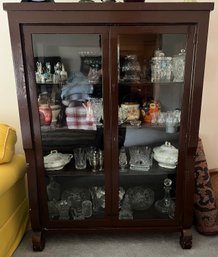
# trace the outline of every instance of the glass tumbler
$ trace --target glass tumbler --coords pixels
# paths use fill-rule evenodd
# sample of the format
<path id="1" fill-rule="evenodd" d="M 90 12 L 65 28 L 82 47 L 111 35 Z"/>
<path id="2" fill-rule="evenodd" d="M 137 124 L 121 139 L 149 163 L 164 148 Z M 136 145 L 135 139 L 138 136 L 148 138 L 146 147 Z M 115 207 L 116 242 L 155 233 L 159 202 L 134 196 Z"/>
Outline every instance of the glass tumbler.
<path id="1" fill-rule="evenodd" d="M 86 152 L 85 148 L 77 148 L 75 149 L 74 150 L 74 154 L 75 164 L 75 168 L 79 170 L 84 169 L 86 168 L 87 164 Z"/>

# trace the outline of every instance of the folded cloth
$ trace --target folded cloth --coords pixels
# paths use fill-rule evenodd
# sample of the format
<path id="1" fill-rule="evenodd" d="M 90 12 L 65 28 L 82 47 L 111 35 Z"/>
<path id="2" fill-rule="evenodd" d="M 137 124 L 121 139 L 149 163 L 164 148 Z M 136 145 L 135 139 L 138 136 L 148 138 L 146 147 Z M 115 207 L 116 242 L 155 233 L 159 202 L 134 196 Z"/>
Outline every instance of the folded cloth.
<path id="1" fill-rule="evenodd" d="M 199 139 L 198 146 L 196 154 L 195 163 L 194 175 L 195 179 L 194 205 L 194 211 L 196 227 L 199 232 L 206 235 L 214 234 L 218 234 L 218 208 L 217 210 L 215 195 L 211 185 L 210 176 L 204 151 L 203 146 L 201 139 Z"/>
<path id="2" fill-rule="evenodd" d="M 63 86 L 61 96 L 62 99 L 66 99 L 70 96 L 74 94 L 92 94 L 93 92 L 93 88 L 92 84 L 90 84 L 88 79 L 80 72 L 73 72 L 67 82 L 65 86 Z"/>
<path id="3" fill-rule="evenodd" d="M 69 129 L 75 129 L 92 130 L 96 130 L 96 124 L 95 126 L 93 115 L 90 115 L 87 111 L 87 109 L 83 106 L 76 106 L 74 107 L 67 107 L 65 111 L 67 125 Z"/>

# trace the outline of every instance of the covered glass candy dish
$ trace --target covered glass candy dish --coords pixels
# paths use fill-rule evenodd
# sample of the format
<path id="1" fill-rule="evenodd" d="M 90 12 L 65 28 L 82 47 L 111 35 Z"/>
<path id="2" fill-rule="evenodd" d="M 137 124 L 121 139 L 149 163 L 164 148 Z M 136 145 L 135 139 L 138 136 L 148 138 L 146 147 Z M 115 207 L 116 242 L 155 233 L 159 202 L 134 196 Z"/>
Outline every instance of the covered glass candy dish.
<path id="1" fill-rule="evenodd" d="M 165 168 L 169 169 L 173 169 L 176 168 L 178 160 L 178 149 L 174 147 L 171 143 L 166 141 L 165 144 L 162 145 L 154 148 L 153 151 L 154 154 L 153 157 L 158 163 L 159 166 Z"/>
<path id="2" fill-rule="evenodd" d="M 49 171 L 55 170 L 59 170 L 63 169 L 65 165 L 69 163 L 73 157 L 73 155 L 71 154 L 66 154 L 60 153 L 56 150 L 52 150 L 49 154 L 43 157 L 44 161 L 44 168 Z"/>

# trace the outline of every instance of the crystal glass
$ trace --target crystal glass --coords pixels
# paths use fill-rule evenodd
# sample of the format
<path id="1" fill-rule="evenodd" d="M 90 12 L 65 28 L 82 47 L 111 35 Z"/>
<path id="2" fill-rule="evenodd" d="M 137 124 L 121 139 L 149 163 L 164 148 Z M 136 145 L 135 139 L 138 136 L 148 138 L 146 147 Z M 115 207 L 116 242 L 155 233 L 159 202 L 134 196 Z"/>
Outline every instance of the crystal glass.
<path id="1" fill-rule="evenodd" d="M 129 198 L 130 205 L 133 210 L 138 210 L 138 211 L 142 210 L 146 210 L 150 208 L 152 205 L 154 201 L 154 192 L 152 189 L 142 186 L 134 186 L 136 187 L 132 187 L 127 190 L 125 197 L 128 196 Z"/>
<path id="2" fill-rule="evenodd" d="M 184 80 L 185 63 L 185 59 L 186 55 L 185 49 L 181 49 L 180 53 L 172 58 L 172 65 L 173 79 L 174 82 L 183 82 Z"/>
<path id="3" fill-rule="evenodd" d="M 85 218 L 88 218 L 92 216 L 92 202 L 90 200 L 86 200 L 82 202 L 82 212 Z"/>
<path id="4" fill-rule="evenodd" d="M 130 169 L 138 171 L 148 171 L 150 168 L 152 164 L 152 159 L 151 148 L 150 148 L 147 146 L 134 146 L 129 148 L 130 158 Z"/>
<path id="5" fill-rule="evenodd" d="M 167 178 L 164 181 L 164 195 L 163 199 L 158 200 L 155 202 L 155 206 L 158 211 L 162 213 L 169 213 L 170 211 L 170 215 L 173 216 L 172 209 L 172 205 L 173 207 L 174 203 L 170 196 L 171 186 L 173 181 Z"/>
<path id="6" fill-rule="evenodd" d="M 94 117 L 96 125 L 102 125 L 101 120 L 103 117 L 103 99 L 101 98 L 91 98 L 90 100 L 92 107 Z"/>
<path id="7" fill-rule="evenodd" d="M 126 151 L 124 147 L 121 147 L 119 155 L 119 165 L 121 169 L 121 171 L 124 171 L 128 163 L 127 158 Z"/>
<path id="8" fill-rule="evenodd" d="M 131 207 L 130 202 L 128 195 L 126 195 L 122 203 L 121 208 L 119 212 L 119 219 L 122 220 L 132 220 L 133 218 L 133 212 Z"/>
<path id="9" fill-rule="evenodd" d="M 159 57 L 153 57 L 151 61 L 151 82 L 169 82 L 171 81 L 172 69 L 172 57 L 169 57 L 161 56 Z"/>
<path id="10" fill-rule="evenodd" d="M 91 153 L 90 162 L 92 168 L 92 172 L 96 172 L 98 171 L 99 161 L 99 155 L 97 150 L 95 150 Z"/>
<path id="11" fill-rule="evenodd" d="M 48 210 L 49 218 L 52 219 L 57 219 L 59 216 L 59 209 L 58 204 L 59 202 L 54 199 L 50 201 L 48 201 Z"/>
<path id="12" fill-rule="evenodd" d="M 92 196 L 93 210 L 94 212 L 98 212 L 100 209 L 104 209 L 105 207 L 105 191 L 104 187 L 99 186 L 101 187 L 94 186 L 96 187 L 92 187 L 90 190 Z"/>
<path id="13" fill-rule="evenodd" d="M 103 171 L 104 157 L 102 149 L 101 151 L 100 149 L 98 153 L 99 157 L 99 171 L 102 172 Z"/>
<path id="14" fill-rule="evenodd" d="M 87 160 L 90 166 L 92 166 L 92 160 L 93 152 L 97 149 L 93 146 L 89 146 L 91 147 L 86 148 L 86 154 Z"/>
<path id="15" fill-rule="evenodd" d="M 58 204 L 59 214 L 60 214 L 59 219 L 62 220 L 66 220 L 70 219 L 69 212 L 70 206 L 71 206 L 69 201 L 65 200 L 61 200 Z"/>
<path id="16" fill-rule="evenodd" d="M 75 164 L 75 168 L 79 170 L 84 169 L 85 169 L 87 164 L 86 159 L 87 161 L 86 154 L 86 149 L 84 148 L 78 148 L 74 149 L 74 154 Z"/>
<path id="17" fill-rule="evenodd" d="M 179 119 L 177 115 L 177 112 L 175 111 L 170 111 L 172 112 L 167 112 L 166 115 L 166 132 L 169 133 L 175 133 L 177 130 L 177 128 L 179 124 Z"/>
<path id="18" fill-rule="evenodd" d="M 141 68 L 136 55 L 127 55 L 125 58 L 125 60 L 123 66 L 121 67 L 123 74 L 124 72 L 124 78 L 123 76 L 124 81 L 140 81 L 140 76 Z"/>
<path id="19" fill-rule="evenodd" d="M 51 176 L 50 179 L 49 185 L 48 183 L 46 190 L 47 189 L 48 200 L 50 201 L 55 200 L 57 201 L 60 200 L 60 184 L 56 182 L 53 176 Z"/>

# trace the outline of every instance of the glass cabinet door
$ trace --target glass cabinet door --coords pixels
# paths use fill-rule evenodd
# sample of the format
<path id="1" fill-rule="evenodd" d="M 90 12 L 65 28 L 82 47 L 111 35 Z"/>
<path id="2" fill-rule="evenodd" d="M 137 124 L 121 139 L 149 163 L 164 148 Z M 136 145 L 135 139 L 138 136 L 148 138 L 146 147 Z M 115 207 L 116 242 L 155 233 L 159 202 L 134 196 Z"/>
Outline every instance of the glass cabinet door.
<path id="1" fill-rule="evenodd" d="M 101 220 L 105 219 L 109 208 L 108 203 L 110 196 L 108 188 L 105 184 L 107 171 L 110 165 L 107 160 L 108 158 L 105 153 L 107 146 L 104 146 L 105 136 L 105 130 L 108 126 L 104 119 L 104 115 L 108 115 L 104 107 L 108 101 L 104 97 L 108 95 L 104 83 L 105 79 L 103 69 L 106 61 L 103 57 L 104 39 L 102 33 L 52 33 L 31 33 L 31 38 L 34 63 L 34 78 L 32 98 L 33 106 L 35 100 L 37 112 L 33 111 L 33 120 L 36 116 L 34 127 L 35 136 L 39 135 L 40 140 L 37 144 L 38 152 L 43 154 L 37 156 L 39 171 L 44 178 L 40 181 L 42 199 L 46 199 L 42 204 L 49 221 L 66 221 Z M 40 129 L 37 133 L 37 124 Z"/>
<path id="2" fill-rule="evenodd" d="M 187 42 L 188 44 L 187 27 L 163 29 L 163 33 L 159 27 L 158 32 L 154 27 L 146 30 L 140 29 L 129 29 L 121 28 L 114 32 L 114 37 L 113 47 L 117 49 L 117 67 L 116 76 L 114 83 L 117 87 L 117 93 L 115 101 L 117 108 L 117 116 L 118 132 L 117 130 L 119 144 L 115 146 L 118 148 L 117 167 L 119 171 L 118 184 L 119 198 L 116 203 L 118 211 L 118 220 L 166 219 L 175 219 L 177 197 L 179 198 L 178 174 L 181 174 L 181 168 L 178 161 L 180 153 L 179 150 L 181 146 L 181 121 L 183 109 L 183 100 Z"/>

